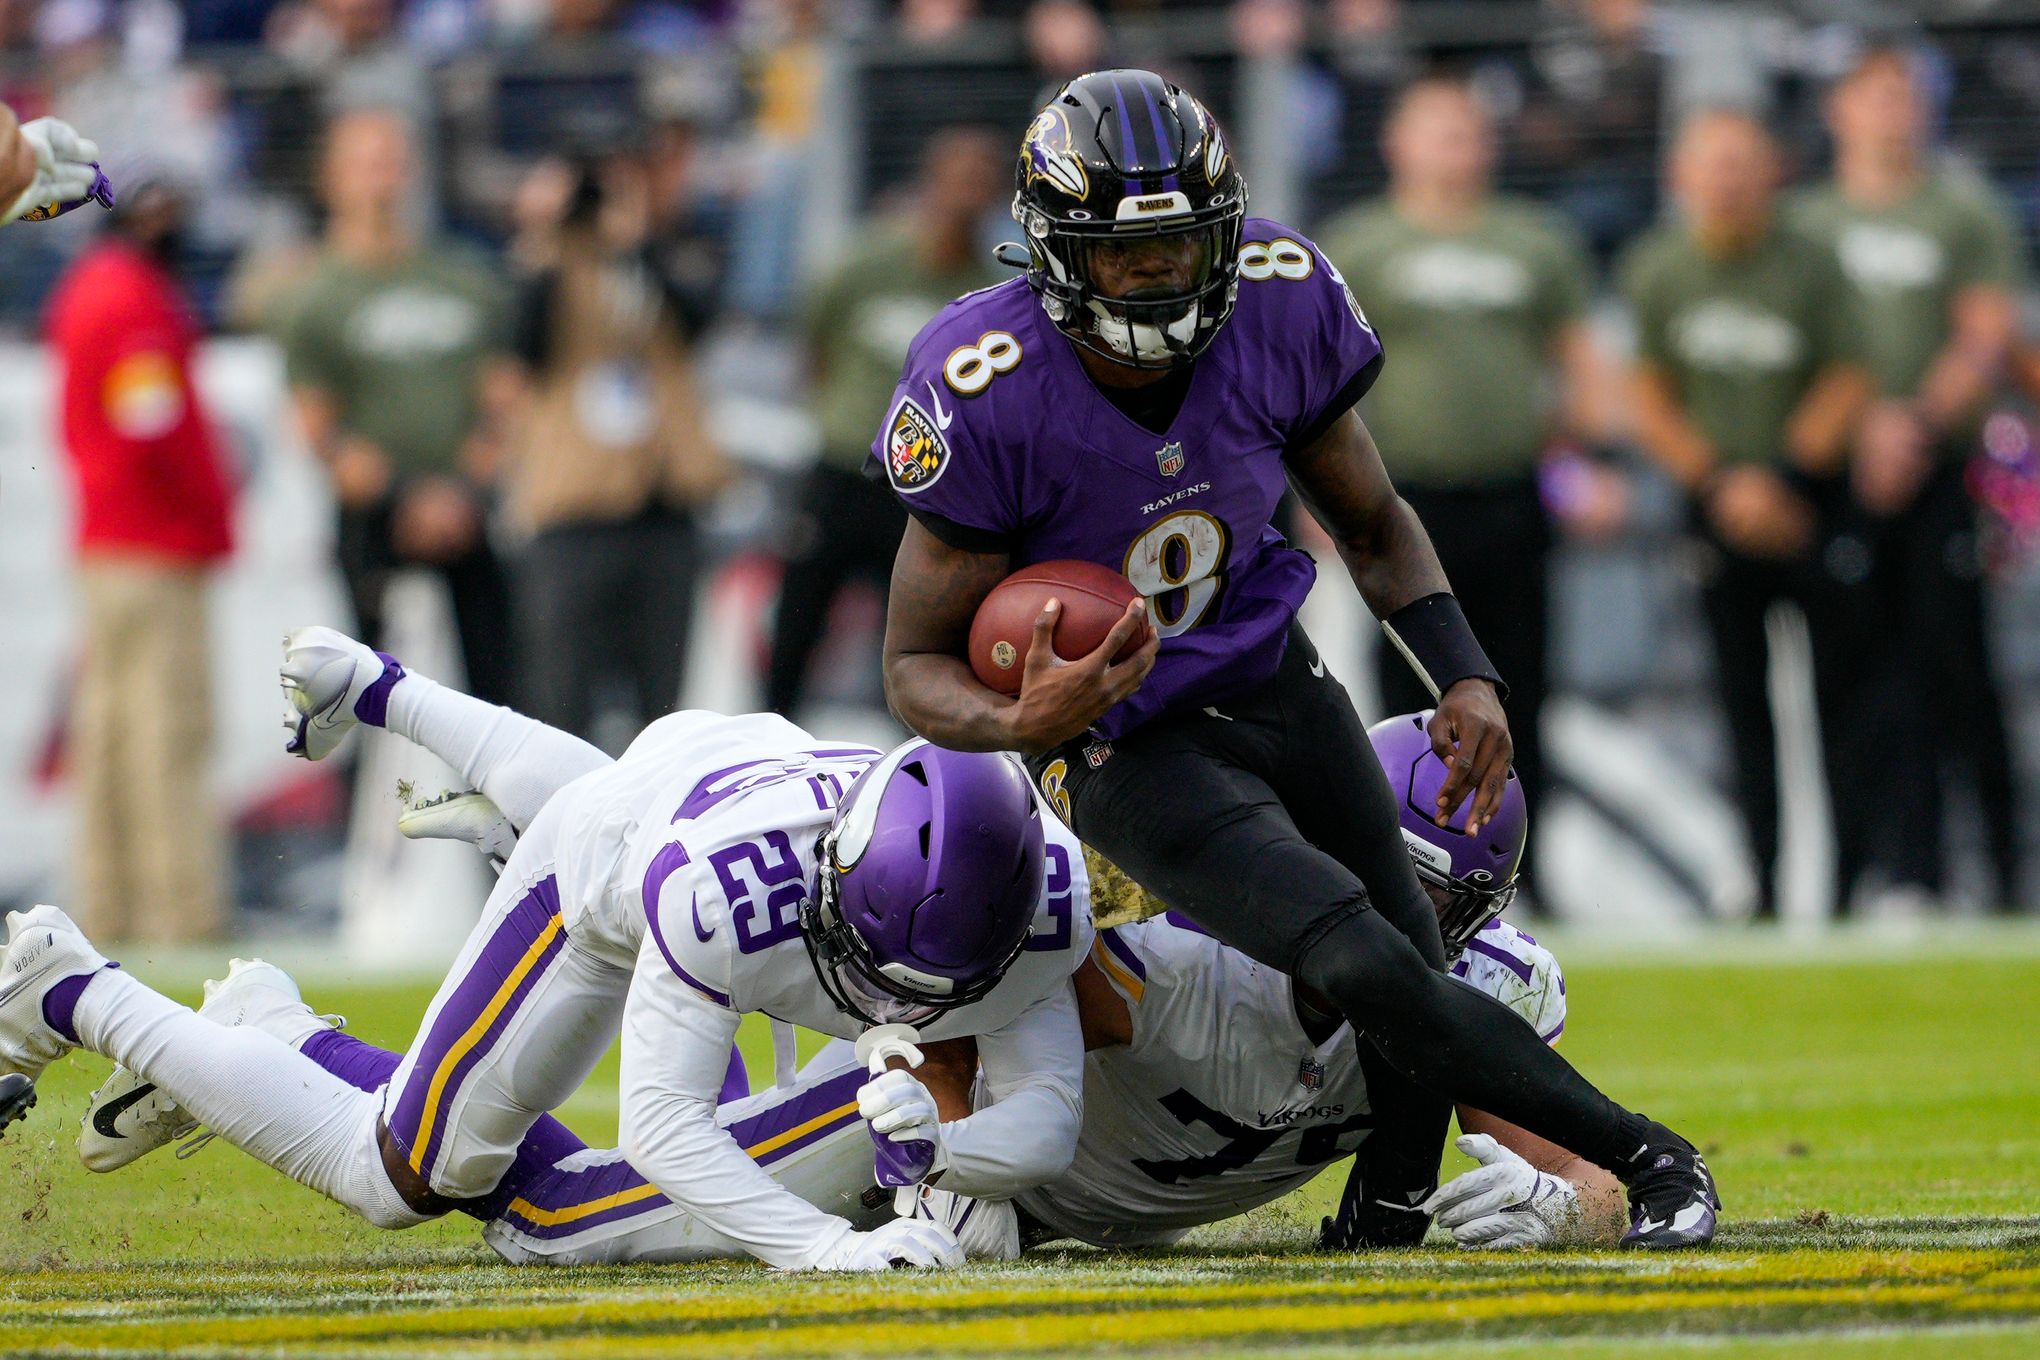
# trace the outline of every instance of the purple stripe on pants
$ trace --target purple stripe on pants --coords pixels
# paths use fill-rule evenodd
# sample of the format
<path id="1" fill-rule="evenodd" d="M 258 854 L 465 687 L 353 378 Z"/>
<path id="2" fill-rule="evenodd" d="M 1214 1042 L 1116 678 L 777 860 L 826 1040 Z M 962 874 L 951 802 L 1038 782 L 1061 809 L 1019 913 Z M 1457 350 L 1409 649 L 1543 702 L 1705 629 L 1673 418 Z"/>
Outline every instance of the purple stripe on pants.
<path id="1" fill-rule="evenodd" d="M 649 1183 L 626 1162 L 620 1159 L 571 1171 L 550 1166 L 543 1174 L 524 1179 L 514 1195 L 498 1195 L 503 1204 L 497 1216 L 524 1235 L 541 1240 L 552 1240 L 666 1207 L 672 1202 L 656 1191 L 601 1210 L 551 1223 L 537 1222 L 515 1205 L 520 1202 L 536 1210 L 559 1213 L 647 1187 Z"/>
<path id="2" fill-rule="evenodd" d="M 479 1040 L 459 1058 L 443 1083 L 429 1129 L 424 1128 L 428 1095 L 439 1072 L 448 1062 L 452 1051 L 503 991 L 508 980 L 560 910 L 557 880 L 550 874 L 531 887 L 502 918 L 413 1050 L 411 1071 L 388 1105 L 387 1128 L 406 1154 L 416 1154 L 421 1134 L 426 1139 L 422 1157 L 411 1157 L 429 1179 L 438 1150 L 443 1142 L 461 1084 L 514 1020 L 520 1006 L 557 959 L 564 946 L 564 933 L 556 930 L 535 964 L 524 974 Z"/>
<path id="3" fill-rule="evenodd" d="M 858 1089 L 869 1079 L 863 1071 L 854 1068 L 804 1091 L 795 1098 L 727 1126 L 725 1131 L 743 1148 L 748 1150 L 855 1101 Z M 824 1125 L 755 1157 L 760 1166 L 767 1165 L 835 1131 L 836 1125 Z"/>
<path id="4" fill-rule="evenodd" d="M 664 1195 L 653 1195 L 563 1223 L 539 1224 L 511 1207 L 518 1199 L 537 1209 L 557 1211 L 588 1203 L 649 1183 L 622 1161 L 574 1170 L 562 1169 L 559 1164 L 587 1151 L 587 1144 L 550 1114 L 532 1126 L 498 1188 L 470 1212 L 483 1221 L 499 1218 L 527 1236 L 547 1241 L 659 1208 L 671 1203 Z M 726 1101 L 732 1088 L 749 1094 L 741 1052 L 733 1047 L 724 1089 Z"/>

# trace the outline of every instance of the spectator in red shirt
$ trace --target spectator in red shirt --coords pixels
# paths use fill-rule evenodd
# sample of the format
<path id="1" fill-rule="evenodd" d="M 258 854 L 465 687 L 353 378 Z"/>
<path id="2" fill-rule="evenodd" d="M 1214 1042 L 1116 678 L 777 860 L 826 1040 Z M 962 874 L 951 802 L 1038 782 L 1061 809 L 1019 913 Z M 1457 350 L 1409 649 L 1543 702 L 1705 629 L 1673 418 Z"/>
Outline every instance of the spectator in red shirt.
<path id="1" fill-rule="evenodd" d="M 231 552 L 230 500 L 219 442 L 192 381 L 199 327 L 167 266 L 186 210 L 180 193 L 157 182 L 124 195 L 105 236 L 60 279 L 48 310 L 48 340 L 59 367 L 61 436 L 75 475 L 79 580 L 84 609 L 84 643 L 73 731 L 78 786 L 81 924 L 110 938 L 182 942 L 216 935 L 224 922 L 222 827 L 207 790 L 211 720 L 207 602 L 209 572 Z"/>

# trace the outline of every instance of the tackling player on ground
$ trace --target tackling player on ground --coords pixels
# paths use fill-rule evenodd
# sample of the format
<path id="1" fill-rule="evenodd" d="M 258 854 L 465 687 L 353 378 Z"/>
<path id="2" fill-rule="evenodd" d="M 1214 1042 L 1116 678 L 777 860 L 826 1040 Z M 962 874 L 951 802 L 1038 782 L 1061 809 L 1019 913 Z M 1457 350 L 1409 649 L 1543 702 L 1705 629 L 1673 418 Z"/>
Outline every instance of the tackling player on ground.
<path id="1" fill-rule="evenodd" d="M 570 1187 L 596 1190 L 567 1208 L 592 1223 L 621 1221 L 652 1202 L 678 1205 L 721 1243 L 780 1267 L 828 1270 L 957 1263 L 946 1229 L 904 1219 L 865 1233 L 785 1190 L 714 1121 L 742 1014 L 758 1011 L 845 1039 L 888 1021 L 918 1024 L 930 1038 L 975 1036 L 996 1103 L 981 1114 L 944 1122 L 925 1087 L 897 1070 L 857 1083 L 855 1107 L 891 1138 L 901 1185 L 935 1175 L 956 1192 L 1006 1198 L 1067 1165 L 1080 1119 L 1081 1035 L 1069 979 L 1091 942 L 1080 850 L 1066 829 L 1041 815 L 1025 777 L 1007 757 L 948 752 L 915 740 L 890 752 L 818 741 L 779 717 L 679 713 L 651 725 L 615 763 L 578 739 L 439 686 L 332 630 L 313 628 L 289 638 L 284 672 L 295 710 L 293 750 L 317 759 L 358 722 L 387 726 L 446 756 L 496 803 L 520 833 L 482 918 L 396 1070 L 313 1015 L 273 970 L 243 969 L 212 995 L 209 1010 L 263 1009 L 270 1023 L 224 1030 L 114 970 L 55 907 L 9 914 L 10 941 L 0 973 L 0 1073 L 33 1076 L 72 1045 L 107 1055 L 227 1141 L 384 1227 L 404 1228 L 458 1208 L 493 1218 L 521 1157 L 551 1171 L 566 1130 L 545 1115 L 574 1091 L 622 1028 L 622 1138 L 630 1184 L 615 1186 L 613 1168 Z"/>
<path id="2" fill-rule="evenodd" d="M 1499 809 L 1511 755 L 1500 680 L 1472 636 L 1419 522 L 1396 494 L 1354 406 L 1381 364 L 1381 345 L 1336 270 L 1300 233 L 1246 214 L 1246 186 L 1215 121 L 1196 99 L 1147 72 L 1120 69 L 1072 80 L 1032 122 L 1021 147 L 1014 210 L 1026 237 L 1026 277 L 957 300 L 917 337 L 873 455 L 912 517 L 896 558 L 885 648 L 888 701 L 912 729 L 954 750 L 1019 750 L 1068 824 L 1147 889 L 1234 947 L 1328 998 L 1399 1075 L 1374 1084 L 1384 1133 L 1367 1141 L 1330 1241 L 1352 1244 L 1416 1240 L 1452 1101 L 1480 1107 L 1579 1153 L 1625 1180 L 1634 1211 L 1627 1245 L 1675 1248 L 1711 1240 L 1718 1201 L 1703 1160 L 1671 1129 L 1611 1103 L 1495 1000 L 1449 978 L 1439 929 L 1396 830 L 1396 810 L 1349 701 L 1295 621 L 1315 570 L 1270 524 L 1285 485 L 1293 483 L 1330 533 L 1360 593 L 1439 700 L 1429 736 L 1451 770 L 1432 811 L 1478 836 Z M 963 658 L 977 606 L 1016 566 L 1074 557 L 1121 570 L 1144 595 L 1091 657 L 1052 657 L 1053 606 L 1041 618 L 1017 699 L 981 685 Z M 1121 646 L 1151 631 L 1137 655 L 1113 665 Z"/>
<path id="3" fill-rule="evenodd" d="M 1074 979 L 1087 1054 L 1082 1128 L 1070 1167 L 1008 1201 L 962 1198 L 938 1185 L 921 1187 L 911 1213 L 949 1228 L 974 1259 L 1010 1259 L 1024 1247 L 1067 1237 L 1116 1248 L 1168 1245 L 1193 1226 L 1222 1221 L 1299 1189 L 1370 1136 L 1375 1125 L 1366 1072 L 1380 1063 L 1320 998 L 1168 913 L 1101 931 Z M 1565 1030 L 1565 982 L 1550 952 L 1497 918 L 1511 898 L 1527 832 L 1527 806 L 1513 777 L 1488 832 L 1473 838 L 1423 816 L 1448 772 L 1430 749 L 1421 715 L 1402 715 L 1370 729 L 1372 745 L 1402 802 L 1403 833 L 1441 922 L 1453 974 L 1499 1000 L 1551 1044 Z M 534 1127 L 494 1194 L 473 1209 L 493 1250 L 513 1263 L 669 1262 L 740 1255 L 739 1248 L 660 1193 L 616 1150 L 594 1151 L 549 1119 Z M 775 1180 L 805 1201 L 868 1230 L 890 1218 L 893 1197 L 874 1187 L 873 1139 L 863 1136 L 862 1102 L 884 1121 L 888 1110 L 851 1045 L 839 1041 L 756 1095 L 734 1086 L 716 1112 L 717 1126 Z M 1622 1187 L 1607 1173 L 1504 1123 L 1461 1107 L 1461 1148 L 1483 1164 L 1443 1187 L 1428 1205 L 1465 1248 L 1613 1242 L 1621 1230 Z M 311 1024 L 293 983 L 270 965 L 238 961 L 199 1013 L 216 1024 L 260 1026 L 366 1090 L 386 1082 L 403 1057 Z M 89 1168 L 113 1171 L 190 1130 L 188 1115 L 119 1068 L 93 1096 L 78 1145 Z M 485 787 L 531 797 L 563 787 L 577 766 L 571 737 L 512 723 L 522 741 L 449 745 L 437 751 Z M 500 860 L 516 843 L 516 828 L 481 792 L 430 802 L 404 815 L 405 833 L 465 840 Z M 929 1043 L 918 1075 L 939 1107 L 960 1115 L 997 1099 L 982 1078 L 973 1039 Z M 1114 911 L 1153 910 L 1133 888 Z M 882 1150 L 903 1131 L 872 1127 Z"/>

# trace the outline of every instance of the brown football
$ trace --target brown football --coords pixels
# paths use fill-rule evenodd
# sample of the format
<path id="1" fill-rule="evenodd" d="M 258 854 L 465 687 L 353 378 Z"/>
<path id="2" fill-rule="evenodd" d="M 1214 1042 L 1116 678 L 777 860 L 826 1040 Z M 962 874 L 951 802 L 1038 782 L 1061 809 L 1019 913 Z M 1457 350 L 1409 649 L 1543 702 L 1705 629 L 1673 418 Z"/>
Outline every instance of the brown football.
<path id="1" fill-rule="evenodd" d="M 991 591 L 978 607 L 969 636 L 969 659 L 975 673 L 984 685 L 1007 694 L 1018 694 L 1036 620 L 1050 597 L 1061 601 L 1062 608 L 1053 637 L 1055 656 L 1067 661 L 1079 659 L 1095 651 L 1138 593 L 1124 576 L 1108 568 L 1077 559 L 1037 563 L 1014 572 Z M 1113 659 L 1121 660 L 1137 651 L 1144 638 L 1138 632 Z"/>

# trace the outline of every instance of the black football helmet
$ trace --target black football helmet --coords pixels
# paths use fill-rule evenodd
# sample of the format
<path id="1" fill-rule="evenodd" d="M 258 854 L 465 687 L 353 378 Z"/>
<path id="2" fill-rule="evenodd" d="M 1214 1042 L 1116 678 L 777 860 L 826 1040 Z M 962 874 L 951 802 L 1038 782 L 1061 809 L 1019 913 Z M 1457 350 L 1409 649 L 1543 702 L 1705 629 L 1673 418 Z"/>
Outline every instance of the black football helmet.
<path id="1" fill-rule="evenodd" d="M 1215 119 L 1194 97 L 1149 71 L 1121 69 L 1089 73 L 1067 83 L 1031 123 L 1019 152 L 1013 214 L 1025 233 L 1028 256 L 1027 278 L 1049 317 L 1073 341 L 1121 364 L 1160 369 L 1188 362 L 1210 344 L 1235 307 L 1246 188 Z"/>

